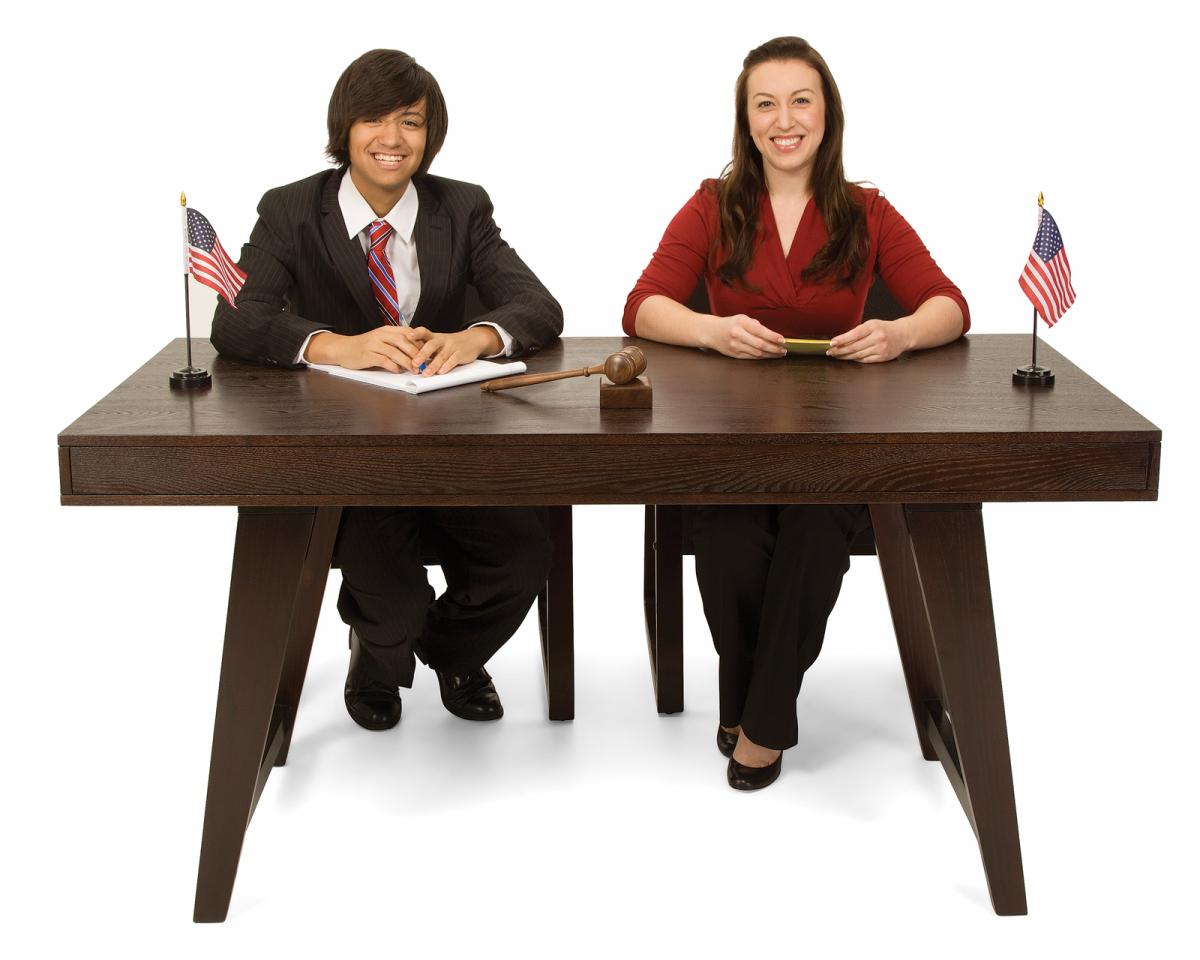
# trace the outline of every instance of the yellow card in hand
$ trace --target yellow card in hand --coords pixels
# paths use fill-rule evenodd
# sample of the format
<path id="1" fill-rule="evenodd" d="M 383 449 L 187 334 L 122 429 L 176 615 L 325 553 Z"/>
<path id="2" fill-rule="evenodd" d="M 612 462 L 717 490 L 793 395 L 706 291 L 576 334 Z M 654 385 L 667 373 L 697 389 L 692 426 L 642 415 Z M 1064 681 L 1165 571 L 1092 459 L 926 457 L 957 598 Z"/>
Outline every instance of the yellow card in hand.
<path id="1" fill-rule="evenodd" d="M 824 355 L 830 346 L 830 339 L 807 339 L 785 338 L 785 349 L 789 355 Z"/>

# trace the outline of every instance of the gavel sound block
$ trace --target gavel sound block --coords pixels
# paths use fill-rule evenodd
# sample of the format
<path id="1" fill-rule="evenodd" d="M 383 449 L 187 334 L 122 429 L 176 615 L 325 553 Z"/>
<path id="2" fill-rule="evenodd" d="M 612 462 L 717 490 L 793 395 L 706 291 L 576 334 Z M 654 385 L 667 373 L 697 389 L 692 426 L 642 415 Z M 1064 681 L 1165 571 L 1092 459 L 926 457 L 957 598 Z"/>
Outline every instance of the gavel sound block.
<path id="1" fill-rule="evenodd" d="M 652 386 L 649 378 L 642 376 L 623 384 L 612 383 L 605 380 L 600 381 L 600 409 L 652 409 Z"/>
<path id="2" fill-rule="evenodd" d="M 646 370 L 647 362 L 644 354 L 637 346 L 629 346 L 608 357 L 604 363 L 576 370 L 542 374 L 519 375 L 487 381 L 480 386 L 483 392 L 494 392 L 567 378 L 582 377 L 602 373 L 609 379 L 600 383 L 600 409 L 648 409 L 652 407 L 652 387 L 648 377 L 639 376 Z"/>

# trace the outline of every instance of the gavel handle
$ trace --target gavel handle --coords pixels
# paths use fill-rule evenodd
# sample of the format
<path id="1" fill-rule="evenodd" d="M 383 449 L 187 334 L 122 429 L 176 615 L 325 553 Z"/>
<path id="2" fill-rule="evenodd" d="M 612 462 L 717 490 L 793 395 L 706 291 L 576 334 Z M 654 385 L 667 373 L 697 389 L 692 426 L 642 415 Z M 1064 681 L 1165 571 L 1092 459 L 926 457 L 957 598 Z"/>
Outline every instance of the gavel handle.
<path id="1" fill-rule="evenodd" d="M 534 384 L 575 377 L 584 377 L 604 372 L 604 364 L 599 364 L 594 366 L 581 368 L 576 370 L 539 374 L 528 374 L 512 376 L 485 381 L 481 386 L 481 390 L 485 392 L 494 392 Z"/>

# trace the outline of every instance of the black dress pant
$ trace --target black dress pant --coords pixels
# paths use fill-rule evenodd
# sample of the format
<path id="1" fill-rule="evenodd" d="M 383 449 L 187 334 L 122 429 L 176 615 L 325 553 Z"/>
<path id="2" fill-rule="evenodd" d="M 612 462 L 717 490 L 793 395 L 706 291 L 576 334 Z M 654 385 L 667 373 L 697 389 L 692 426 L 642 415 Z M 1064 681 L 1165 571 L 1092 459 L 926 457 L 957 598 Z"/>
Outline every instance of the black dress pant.
<path id="1" fill-rule="evenodd" d="M 335 550 L 343 581 L 338 603 L 339 613 L 361 638 L 365 670 L 384 685 L 412 687 L 415 654 L 434 669 L 462 676 L 483 666 L 518 628 L 544 584 L 550 565 L 551 545 L 534 508 L 492 507 L 480 508 L 388 507 L 344 509 Z M 447 590 L 436 601 L 422 562 L 420 546 L 423 540 L 434 549 L 447 581 Z"/>
<path id="2" fill-rule="evenodd" d="M 696 508 L 692 523 L 697 578 L 706 617 L 719 657 L 720 724 L 726 727 L 740 726 L 754 743 L 773 749 L 785 749 L 797 743 L 796 701 L 805 671 L 813 664 L 822 646 L 827 619 L 837 599 L 844 574 L 849 567 L 849 544 L 870 521 L 865 505 L 800 505 L 710 506 Z"/>

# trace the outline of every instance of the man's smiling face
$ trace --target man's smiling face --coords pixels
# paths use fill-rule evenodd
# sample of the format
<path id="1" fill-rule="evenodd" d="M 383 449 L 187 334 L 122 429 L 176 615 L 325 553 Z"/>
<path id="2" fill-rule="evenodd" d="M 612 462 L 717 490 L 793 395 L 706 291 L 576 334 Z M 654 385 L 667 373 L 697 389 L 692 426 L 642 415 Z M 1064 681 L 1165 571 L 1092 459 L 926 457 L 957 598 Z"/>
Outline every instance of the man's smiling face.
<path id="1" fill-rule="evenodd" d="M 348 137 L 348 149 L 351 175 L 361 194 L 374 207 L 390 198 L 391 202 L 386 204 L 385 212 L 403 195 L 413 174 L 419 169 L 425 152 L 426 130 L 425 103 L 421 102 L 403 107 L 383 117 L 358 120 L 351 125 Z"/>

